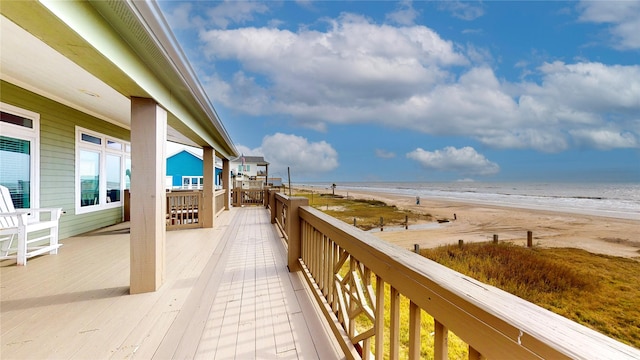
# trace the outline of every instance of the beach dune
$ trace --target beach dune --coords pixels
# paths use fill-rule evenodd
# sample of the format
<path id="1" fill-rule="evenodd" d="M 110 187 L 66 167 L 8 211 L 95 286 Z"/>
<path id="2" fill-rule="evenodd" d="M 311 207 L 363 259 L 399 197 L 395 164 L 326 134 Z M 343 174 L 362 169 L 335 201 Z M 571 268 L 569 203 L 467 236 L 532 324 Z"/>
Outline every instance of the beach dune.
<path id="1" fill-rule="evenodd" d="M 373 232 L 377 237 L 408 249 L 413 249 L 415 243 L 424 248 L 450 244 L 457 244 L 460 239 L 466 242 L 492 241 L 494 235 L 498 235 L 499 241 L 508 241 L 526 247 L 527 231 L 533 231 L 533 245 L 541 247 L 562 247 L 583 249 L 593 253 L 640 259 L 640 220 L 617 218 L 546 210 L 521 208 L 425 198 L 421 198 L 420 205 L 416 204 L 416 197 L 378 192 L 336 190 L 335 194 L 357 198 L 380 200 L 392 205 L 418 213 L 429 214 L 436 220 L 450 220 L 425 229 L 410 221 L 409 230 Z M 297 187 L 303 189 L 323 193 L 332 191 L 315 187 Z"/>

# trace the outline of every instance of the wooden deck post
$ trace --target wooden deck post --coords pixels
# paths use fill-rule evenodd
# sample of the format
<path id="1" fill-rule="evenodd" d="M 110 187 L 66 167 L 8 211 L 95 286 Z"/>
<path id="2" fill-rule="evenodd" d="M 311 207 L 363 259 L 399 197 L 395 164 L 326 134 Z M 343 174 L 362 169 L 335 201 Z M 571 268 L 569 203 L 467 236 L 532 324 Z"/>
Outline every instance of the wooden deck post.
<path id="1" fill-rule="evenodd" d="M 130 251 L 130 294 L 156 291 L 164 282 L 166 225 L 166 200 L 164 179 L 166 173 L 165 144 L 167 135 L 167 113 L 152 99 L 131 97 L 131 132 L 132 160 L 131 200 Z"/>
<path id="2" fill-rule="evenodd" d="M 290 272 L 295 272 L 301 270 L 298 260 L 301 256 L 301 246 L 302 230 L 300 218 L 298 212 L 299 207 L 308 205 L 308 199 L 303 197 L 289 197 L 288 211 L 286 225 L 286 232 L 288 235 L 288 267 Z"/>
<path id="3" fill-rule="evenodd" d="M 269 189 L 268 192 L 270 211 L 270 221 L 271 225 L 276 223 L 277 209 L 277 204 L 275 198 L 275 196 L 277 192 L 275 189 Z"/>
<path id="4" fill-rule="evenodd" d="M 230 200 L 231 192 L 232 186 L 231 188 L 230 165 L 230 161 L 227 159 L 223 159 L 222 162 L 223 166 L 222 171 L 222 186 L 226 193 L 224 202 L 224 206 L 225 210 L 230 210 L 231 203 Z"/>
<path id="5" fill-rule="evenodd" d="M 212 228 L 214 224 L 215 212 L 215 152 L 213 148 L 209 147 L 203 147 L 203 189 L 202 204 L 199 205 L 198 214 L 198 221 L 201 222 L 204 228 Z"/>

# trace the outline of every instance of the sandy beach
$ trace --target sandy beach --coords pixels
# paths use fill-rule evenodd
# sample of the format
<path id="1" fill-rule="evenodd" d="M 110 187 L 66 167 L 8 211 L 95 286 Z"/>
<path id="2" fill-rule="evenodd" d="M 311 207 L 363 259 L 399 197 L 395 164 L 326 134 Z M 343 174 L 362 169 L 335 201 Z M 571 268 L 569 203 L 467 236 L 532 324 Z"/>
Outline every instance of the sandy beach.
<path id="1" fill-rule="evenodd" d="M 432 247 L 447 244 L 457 244 L 460 239 L 469 242 L 492 241 L 494 233 L 498 235 L 499 241 L 507 241 L 524 246 L 526 245 L 527 231 L 533 231 L 533 245 L 543 247 L 560 247 L 579 248 L 594 253 L 623 257 L 640 259 L 640 220 L 624 219 L 546 210 L 528 209 L 422 198 L 418 206 L 414 197 L 376 192 L 348 191 L 335 189 L 335 194 L 357 198 L 380 200 L 392 205 L 418 213 L 431 214 L 434 220 L 430 225 L 409 220 L 409 230 L 388 228 L 383 231 L 375 230 L 371 232 L 380 238 L 411 250 L 416 243 L 423 247 Z M 317 192 L 330 193 L 331 189 L 303 188 Z M 440 224 L 435 220 L 450 220 Z"/>

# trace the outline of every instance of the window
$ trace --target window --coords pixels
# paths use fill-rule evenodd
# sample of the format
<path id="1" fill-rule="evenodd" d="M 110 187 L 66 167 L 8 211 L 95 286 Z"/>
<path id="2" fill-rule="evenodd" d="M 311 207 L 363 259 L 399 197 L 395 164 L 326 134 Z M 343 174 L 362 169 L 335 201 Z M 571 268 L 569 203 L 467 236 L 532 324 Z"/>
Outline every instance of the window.
<path id="1" fill-rule="evenodd" d="M 8 188 L 15 208 L 26 208 L 39 207 L 39 114 L 35 113 L 0 102 L 0 165 L 0 184 Z"/>
<path id="2" fill-rule="evenodd" d="M 131 171 L 130 145 L 121 140 L 111 138 L 76 126 L 76 147 L 77 151 L 76 164 L 76 213 L 84 213 L 112 208 L 120 207 L 124 189 L 128 189 L 130 185 Z"/>
<path id="3" fill-rule="evenodd" d="M 182 188 L 185 189 L 201 189 L 203 184 L 203 176 L 183 176 L 182 179 Z"/>

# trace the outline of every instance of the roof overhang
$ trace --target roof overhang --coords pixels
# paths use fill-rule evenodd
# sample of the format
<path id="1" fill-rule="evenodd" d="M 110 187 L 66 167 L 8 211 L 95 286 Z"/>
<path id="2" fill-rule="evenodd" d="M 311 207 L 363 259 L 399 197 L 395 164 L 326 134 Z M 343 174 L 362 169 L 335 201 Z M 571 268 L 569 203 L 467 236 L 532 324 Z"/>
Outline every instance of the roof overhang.
<path id="1" fill-rule="evenodd" d="M 155 2 L 137 1 L 46 1 L 5 1 L 0 8 L 2 37 L 0 78 L 84 112 L 126 128 L 130 128 L 130 97 L 151 97 L 168 112 L 168 138 L 172 141 L 198 147 L 212 147 L 220 157 L 228 159 L 238 156 L 238 152 L 225 129 Z"/>

